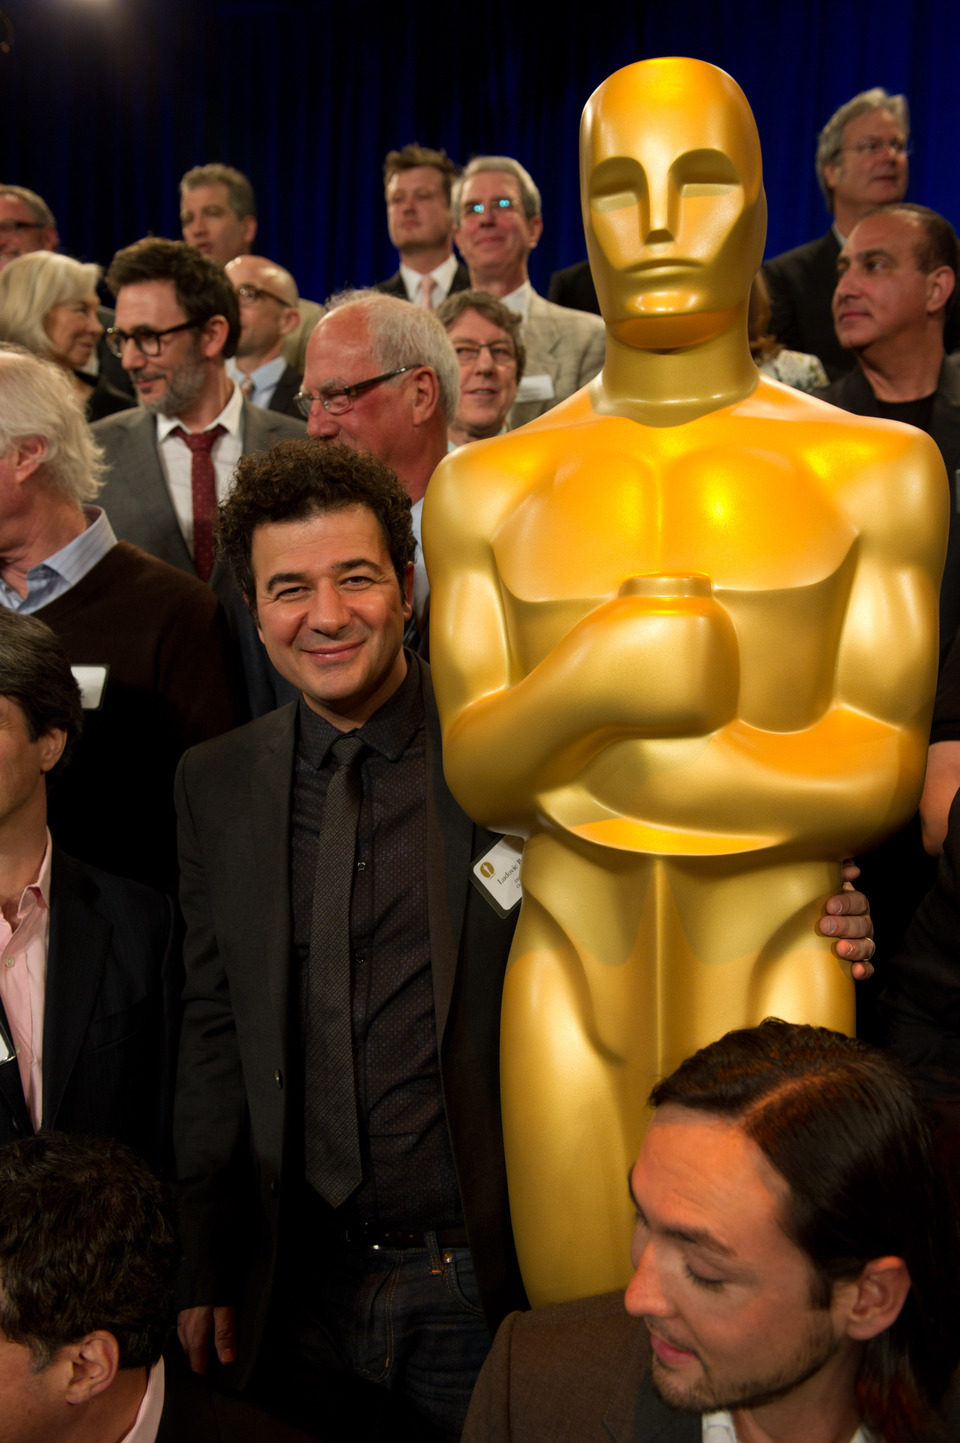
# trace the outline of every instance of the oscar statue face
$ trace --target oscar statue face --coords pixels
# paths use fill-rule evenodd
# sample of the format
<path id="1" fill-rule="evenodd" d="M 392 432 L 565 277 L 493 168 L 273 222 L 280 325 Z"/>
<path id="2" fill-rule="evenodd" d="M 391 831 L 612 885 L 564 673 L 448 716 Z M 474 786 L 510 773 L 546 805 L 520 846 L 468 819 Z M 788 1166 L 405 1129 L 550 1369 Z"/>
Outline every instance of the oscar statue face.
<path id="1" fill-rule="evenodd" d="M 581 145 L 584 215 L 589 255 L 603 315 L 618 340 L 641 349 L 669 349 L 701 343 L 726 330 L 745 303 L 762 255 L 766 218 L 758 137 L 752 116 L 741 91 L 725 73 L 700 61 L 670 59 L 642 62 L 619 71 L 595 92 L 584 111 Z"/>

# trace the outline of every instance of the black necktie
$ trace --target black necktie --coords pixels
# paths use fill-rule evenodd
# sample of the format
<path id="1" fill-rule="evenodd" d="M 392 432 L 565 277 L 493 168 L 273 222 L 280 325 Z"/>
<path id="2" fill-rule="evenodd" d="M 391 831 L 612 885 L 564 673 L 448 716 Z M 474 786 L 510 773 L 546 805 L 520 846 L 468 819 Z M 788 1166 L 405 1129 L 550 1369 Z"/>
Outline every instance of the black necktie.
<path id="1" fill-rule="evenodd" d="M 359 761 L 367 746 L 354 732 L 338 738 L 331 748 L 338 765 L 327 788 L 317 846 L 317 866 L 312 913 L 305 1015 L 305 1149 L 307 1182 L 333 1207 L 341 1206 L 362 1181 L 352 1044 L 351 997 L 350 903 L 354 870 L 357 828 L 362 792 Z"/>

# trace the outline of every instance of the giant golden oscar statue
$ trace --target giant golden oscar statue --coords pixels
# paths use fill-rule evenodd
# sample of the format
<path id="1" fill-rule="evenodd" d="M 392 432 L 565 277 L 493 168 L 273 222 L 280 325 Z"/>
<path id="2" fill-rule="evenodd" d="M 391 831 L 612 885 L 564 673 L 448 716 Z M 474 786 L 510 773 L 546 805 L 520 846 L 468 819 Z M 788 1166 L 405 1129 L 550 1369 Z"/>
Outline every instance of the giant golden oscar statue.
<path id="1" fill-rule="evenodd" d="M 936 667 L 936 599 L 947 529 L 945 471 L 933 442 L 909 427 L 855 418 L 757 374 L 747 346 L 747 299 L 765 242 L 765 206 L 757 130 L 743 93 L 727 74 L 699 60 L 657 59 L 620 69 L 590 97 L 582 121 L 582 195 L 588 250 L 607 331 L 606 366 L 590 386 L 518 432 L 463 448 L 444 461 L 428 489 L 424 533 L 432 590 L 431 648 L 449 784 L 466 811 L 486 825 L 525 836 L 524 899 L 503 995 L 502 1092 L 511 1206 L 521 1266 L 534 1305 L 623 1286 L 633 1219 L 625 1174 L 641 1143 L 647 1093 L 655 1079 L 723 1030 L 774 1015 L 851 1030 L 853 983 L 814 925 L 824 899 L 838 887 L 838 860 L 897 826 L 916 806 Z"/>

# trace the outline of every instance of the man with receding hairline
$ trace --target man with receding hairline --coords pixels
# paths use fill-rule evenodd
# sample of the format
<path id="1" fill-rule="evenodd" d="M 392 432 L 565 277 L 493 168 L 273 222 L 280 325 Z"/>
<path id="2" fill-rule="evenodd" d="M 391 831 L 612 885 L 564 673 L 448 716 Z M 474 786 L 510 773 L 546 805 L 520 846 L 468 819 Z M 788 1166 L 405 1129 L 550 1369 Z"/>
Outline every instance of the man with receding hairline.
<path id="1" fill-rule="evenodd" d="M 295 399 L 303 375 L 285 362 L 284 342 L 300 325 L 297 288 L 292 274 L 263 256 L 237 256 L 226 264 L 225 271 L 238 294 L 241 329 L 235 355 L 227 359 L 226 372 L 253 404 L 299 418 L 300 412 Z"/>

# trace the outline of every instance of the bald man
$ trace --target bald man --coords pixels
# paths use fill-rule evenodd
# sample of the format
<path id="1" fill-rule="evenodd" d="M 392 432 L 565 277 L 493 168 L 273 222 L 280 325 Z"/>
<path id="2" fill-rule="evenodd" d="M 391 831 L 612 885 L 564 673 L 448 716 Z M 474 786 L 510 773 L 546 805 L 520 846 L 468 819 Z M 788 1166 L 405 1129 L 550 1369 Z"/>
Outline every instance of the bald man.
<path id="1" fill-rule="evenodd" d="M 297 286 L 291 274 L 273 261 L 258 255 L 240 255 L 228 262 L 225 270 L 238 295 L 241 329 L 236 355 L 228 360 L 227 372 L 253 404 L 299 418 L 300 414 L 294 399 L 300 387 L 302 372 L 287 364 L 284 349 L 287 338 L 295 332 L 300 324 Z"/>

